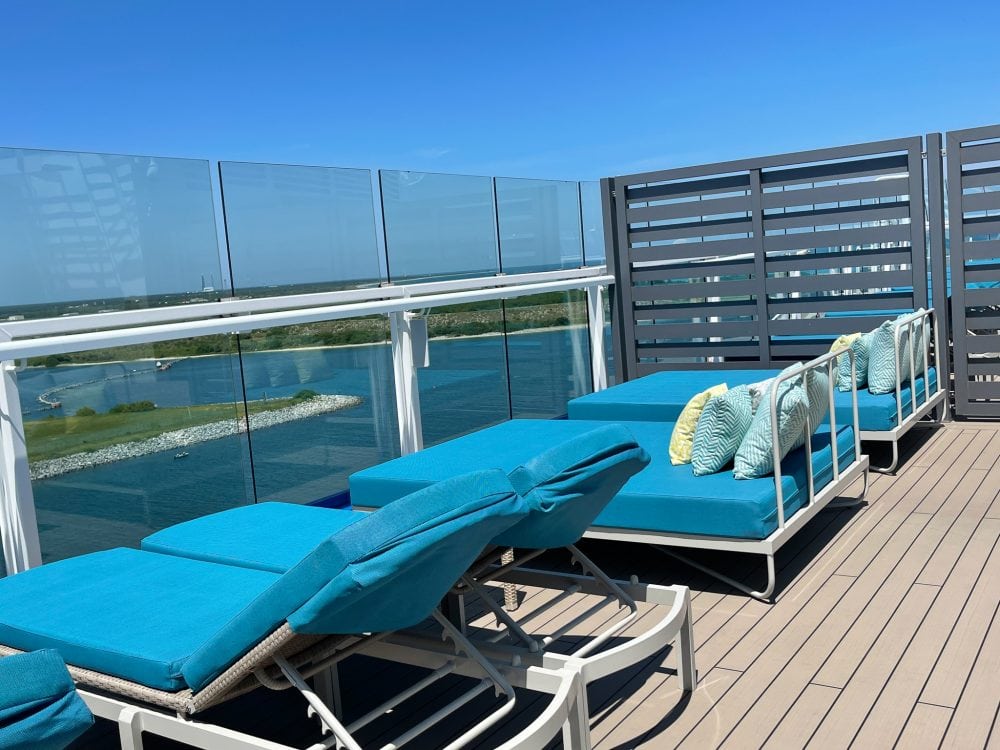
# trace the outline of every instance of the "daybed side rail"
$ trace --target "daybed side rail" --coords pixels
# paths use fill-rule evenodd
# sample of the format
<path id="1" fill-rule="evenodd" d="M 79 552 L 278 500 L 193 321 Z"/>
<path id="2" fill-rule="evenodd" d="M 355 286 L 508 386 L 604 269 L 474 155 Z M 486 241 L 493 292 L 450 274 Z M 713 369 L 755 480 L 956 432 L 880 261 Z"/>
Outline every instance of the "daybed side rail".
<path id="1" fill-rule="evenodd" d="M 783 496 L 780 447 L 777 413 L 777 401 L 780 383 L 801 376 L 805 382 L 815 370 L 825 369 L 828 377 L 828 393 L 833 482 L 840 481 L 839 447 L 837 437 L 835 392 L 836 374 L 834 369 L 841 355 L 849 357 L 851 372 L 852 412 L 856 461 L 861 455 L 859 418 L 858 411 L 856 365 L 854 352 L 847 348 L 827 353 L 798 366 L 794 366 L 776 376 L 769 394 L 769 399 L 778 529 L 784 529 L 786 521 Z M 805 429 L 805 440 L 808 504 L 813 504 L 815 497 L 813 459 L 811 442 L 813 427 L 807 411 Z"/>
<path id="2" fill-rule="evenodd" d="M 903 331 L 907 331 L 910 368 L 910 386 L 911 414 L 916 414 L 918 407 L 915 360 L 915 331 L 923 329 L 926 325 L 926 319 L 930 318 L 932 322 L 930 329 L 936 348 L 939 344 L 938 335 L 938 321 L 935 309 L 931 308 L 923 311 L 917 311 L 896 320 L 893 328 L 895 360 L 895 390 L 897 410 L 897 426 L 901 426 L 903 422 L 902 388 L 903 382 L 901 367 L 902 353 L 900 343 Z M 937 386 L 933 394 L 930 389 L 929 375 L 930 365 L 930 336 L 922 335 L 924 392 L 919 406 L 926 404 L 930 399 L 943 389 L 943 376 L 939 368 L 936 374 Z M 935 356 L 935 365 L 937 365 L 937 356 Z"/>

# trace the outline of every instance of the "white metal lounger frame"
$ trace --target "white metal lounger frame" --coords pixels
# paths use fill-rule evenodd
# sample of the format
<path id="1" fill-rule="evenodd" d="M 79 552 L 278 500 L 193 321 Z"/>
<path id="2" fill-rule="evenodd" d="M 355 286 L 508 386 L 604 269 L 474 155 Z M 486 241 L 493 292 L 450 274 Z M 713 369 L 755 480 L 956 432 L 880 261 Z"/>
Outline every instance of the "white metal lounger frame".
<path id="1" fill-rule="evenodd" d="M 824 354 L 804 364 L 790 368 L 776 377 L 770 390 L 769 406 L 772 432 L 777 522 L 777 529 L 764 539 L 752 539 L 610 527 L 592 527 L 585 535 L 593 538 L 643 543 L 653 545 L 665 552 L 759 600 L 769 601 L 774 591 L 776 577 L 774 555 L 790 538 L 820 511 L 830 505 L 860 478 L 864 480 L 861 496 L 849 502 L 855 504 L 862 502 L 867 494 L 869 478 L 869 458 L 861 453 L 857 398 L 856 366 L 853 352 L 847 350 Z M 829 411 L 832 459 L 832 480 L 817 492 L 814 484 L 811 437 L 813 428 L 807 417 L 805 442 L 807 483 L 807 501 L 789 518 L 785 517 L 777 415 L 778 384 L 793 378 L 809 376 L 809 372 L 826 368 L 829 384 Z M 703 565 L 664 547 L 680 547 L 762 554 L 766 556 L 767 582 L 763 589 L 757 590 L 718 571 Z M 837 435 L 835 400 L 836 379 L 834 369 L 839 356 L 849 355 L 851 366 L 851 389 L 853 405 L 854 459 L 846 468 L 840 465 Z"/>
<path id="2" fill-rule="evenodd" d="M 915 380 L 917 375 L 912 365 L 915 361 L 914 332 L 925 328 L 928 317 L 933 321 L 931 327 L 936 352 L 940 342 L 938 335 L 939 328 L 935 308 L 918 311 L 897 320 L 894 327 L 895 375 L 895 395 L 897 410 L 896 427 L 890 430 L 864 430 L 859 434 L 862 441 L 891 442 L 892 460 L 887 467 L 872 467 L 873 472 L 892 473 L 897 468 L 899 460 L 899 441 L 915 424 L 937 408 L 941 408 L 940 422 L 947 418 L 948 402 L 944 382 L 949 376 L 938 367 L 936 373 L 936 390 L 931 394 L 929 375 L 930 343 L 928 335 L 921 335 L 924 368 L 923 373 L 924 391 L 918 400 Z M 900 342 L 904 329 L 908 335 L 909 360 L 911 364 L 910 383 L 911 413 L 904 418 L 903 413 L 902 385 L 905 378 L 901 376 L 901 358 L 902 350 Z"/>
<path id="3" fill-rule="evenodd" d="M 491 688 L 505 699 L 502 705 L 447 745 L 448 750 L 458 750 L 493 727 L 513 710 L 516 700 L 515 687 L 548 694 L 553 697 L 541 714 L 516 736 L 499 746 L 505 750 L 543 750 L 562 728 L 564 747 L 590 749 L 588 718 L 581 672 L 573 664 L 521 665 L 516 658 L 496 661 L 488 659 L 438 611 L 433 615 L 444 630 L 431 651 L 415 647 L 404 649 L 384 645 L 396 634 L 388 633 L 338 639 L 326 656 L 304 664 L 295 664 L 297 657 L 274 654 L 271 658 L 280 672 L 273 676 L 263 667 L 253 672 L 261 686 L 277 690 L 295 688 L 308 702 L 310 716 L 315 716 L 329 736 L 306 750 L 340 749 L 361 750 L 352 733 L 393 711 L 398 706 L 450 674 L 479 679 L 478 683 L 383 746 L 383 750 L 402 747 Z M 139 697 L 116 692 L 112 687 L 93 688 L 88 677 L 95 674 L 69 666 L 70 672 L 78 683 L 78 693 L 96 716 L 117 722 L 122 750 L 142 750 L 144 733 L 154 734 L 207 750 L 297 750 L 289 746 L 215 724 L 199 721 L 183 712 L 145 702 Z M 321 675 L 344 659 L 360 653 L 431 669 L 431 673 L 345 727 L 332 709 L 306 682 L 307 676 Z M 0 654 L 16 653 L 14 649 L 0 646 Z"/>

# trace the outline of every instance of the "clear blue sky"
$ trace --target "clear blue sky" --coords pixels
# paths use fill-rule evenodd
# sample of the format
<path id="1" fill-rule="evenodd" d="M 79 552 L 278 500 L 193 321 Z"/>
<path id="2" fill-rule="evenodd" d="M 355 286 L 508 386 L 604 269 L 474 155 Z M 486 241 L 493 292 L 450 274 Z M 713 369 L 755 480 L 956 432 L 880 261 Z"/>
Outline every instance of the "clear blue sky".
<path id="1" fill-rule="evenodd" d="M 0 46 L 0 145 L 245 160 L 577 179 L 1000 122 L 1000 2 L 987 2 L 628 2 L 297 2 L 39 1 L 4 4 Z"/>

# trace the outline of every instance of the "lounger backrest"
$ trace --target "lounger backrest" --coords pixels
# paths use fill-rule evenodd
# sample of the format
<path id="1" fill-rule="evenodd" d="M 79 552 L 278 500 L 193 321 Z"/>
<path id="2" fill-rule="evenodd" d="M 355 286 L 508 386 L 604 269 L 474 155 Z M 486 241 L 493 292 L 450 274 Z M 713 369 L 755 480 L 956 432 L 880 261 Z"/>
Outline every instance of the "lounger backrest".
<path id="1" fill-rule="evenodd" d="M 510 472 L 509 477 L 514 487 L 527 501 L 529 509 L 528 517 L 496 537 L 495 543 L 503 546 L 539 549 L 561 547 L 577 542 L 599 514 L 630 478 L 649 463 L 650 457 L 624 425 L 610 424 L 587 432 L 557 445 Z"/>
<path id="2" fill-rule="evenodd" d="M 404 497 L 331 535 L 259 596 L 183 664 L 182 673 L 190 689 L 198 691 L 286 620 L 296 632 L 332 634 L 391 630 L 416 624 L 425 618 L 493 536 L 524 517 L 527 507 L 500 470 L 485 470 L 442 481 Z"/>

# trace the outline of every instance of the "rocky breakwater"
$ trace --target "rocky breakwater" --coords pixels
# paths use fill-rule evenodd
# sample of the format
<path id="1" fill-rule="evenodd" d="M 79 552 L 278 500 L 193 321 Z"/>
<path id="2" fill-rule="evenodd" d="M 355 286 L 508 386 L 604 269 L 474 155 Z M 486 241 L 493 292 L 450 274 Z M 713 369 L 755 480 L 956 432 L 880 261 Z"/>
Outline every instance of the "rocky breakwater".
<path id="1" fill-rule="evenodd" d="M 139 457 L 158 452 L 181 450 L 198 443 L 229 437 L 247 431 L 246 421 L 234 418 L 167 432 L 152 438 L 122 443 L 93 451 L 77 453 L 62 457 L 33 462 L 30 466 L 32 480 L 45 479 L 96 466 Z M 318 395 L 304 402 L 283 408 L 249 415 L 249 426 L 251 430 L 258 430 L 289 422 L 358 406 L 363 402 L 359 396 L 335 395 Z"/>

